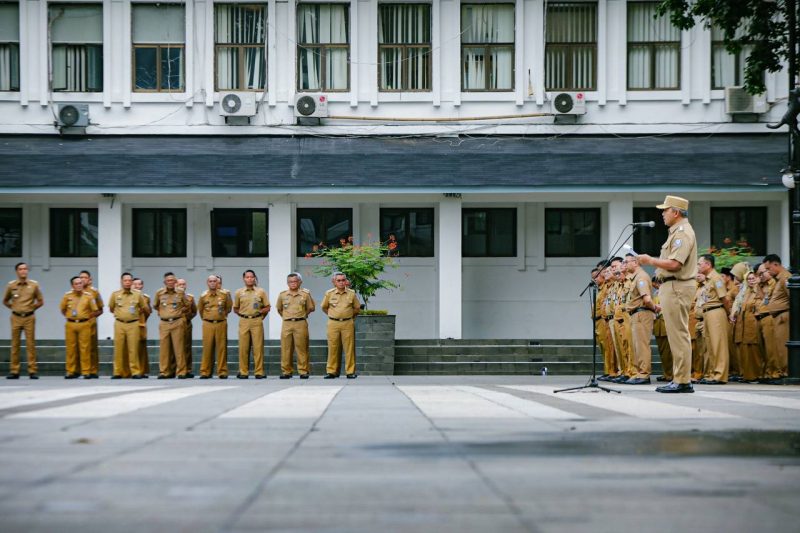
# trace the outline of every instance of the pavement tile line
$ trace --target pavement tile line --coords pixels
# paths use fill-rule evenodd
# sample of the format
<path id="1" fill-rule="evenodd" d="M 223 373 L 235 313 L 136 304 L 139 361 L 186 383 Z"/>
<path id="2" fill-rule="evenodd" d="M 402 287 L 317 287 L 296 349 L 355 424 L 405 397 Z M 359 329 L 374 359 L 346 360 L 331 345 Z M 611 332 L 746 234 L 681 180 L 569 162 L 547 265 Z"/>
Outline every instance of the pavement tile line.
<path id="1" fill-rule="evenodd" d="M 736 415 L 694 407 L 674 405 L 666 401 L 646 400 L 627 394 L 609 394 L 601 391 L 562 393 L 554 393 L 554 387 L 550 386 L 528 385 L 504 385 L 500 387 L 540 394 L 620 413 L 642 419 L 686 419 L 709 418 L 741 418 Z"/>
<path id="2" fill-rule="evenodd" d="M 22 391 L 11 391 L 6 393 L 0 394 L 0 410 L 29 406 L 38 404 L 55 402 L 79 397 L 113 393 L 117 392 L 121 393 L 159 388 L 163 388 L 160 386 L 150 386 L 146 389 L 135 386 L 90 386 L 92 387 L 72 388 L 42 389 L 30 389 Z"/>
<path id="3" fill-rule="evenodd" d="M 322 415 L 338 393 L 342 390 L 343 386 L 295 386 L 266 394 L 227 412 L 222 414 L 219 418 L 228 419 L 281 419 L 318 418 Z"/>
<path id="4" fill-rule="evenodd" d="M 124 393 L 119 396 L 81 402 L 68 405 L 14 414 L 6 418 L 47 418 L 60 419 L 67 418 L 94 419 L 107 418 L 201 394 L 235 388 L 231 386 L 218 386 L 212 387 L 198 386 L 184 388 L 149 390 L 141 390 L 136 393 Z"/>
<path id="5" fill-rule="evenodd" d="M 800 399 L 789 398 L 765 395 L 739 392 L 726 392 L 698 391 L 695 393 L 704 397 L 748 404 L 754 404 L 759 406 L 776 407 L 780 408 L 800 410 Z"/>

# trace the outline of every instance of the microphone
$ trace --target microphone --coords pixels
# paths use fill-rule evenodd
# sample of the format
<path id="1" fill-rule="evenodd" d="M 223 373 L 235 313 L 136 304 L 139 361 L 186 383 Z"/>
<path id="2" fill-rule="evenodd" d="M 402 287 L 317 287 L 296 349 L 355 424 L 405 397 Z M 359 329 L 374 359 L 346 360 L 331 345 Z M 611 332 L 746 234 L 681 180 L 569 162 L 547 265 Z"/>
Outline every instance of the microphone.
<path id="1" fill-rule="evenodd" d="M 637 222 L 630 224 L 634 227 L 648 227 L 652 228 L 656 226 L 654 221 L 649 221 L 647 222 Z"/>

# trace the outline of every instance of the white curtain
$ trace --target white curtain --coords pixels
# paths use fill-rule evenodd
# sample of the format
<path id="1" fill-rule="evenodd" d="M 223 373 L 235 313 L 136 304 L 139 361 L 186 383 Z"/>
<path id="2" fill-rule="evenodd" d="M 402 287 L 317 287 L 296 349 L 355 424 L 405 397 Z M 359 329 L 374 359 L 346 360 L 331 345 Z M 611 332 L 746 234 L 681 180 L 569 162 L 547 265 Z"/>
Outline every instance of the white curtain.
<path id="1" fill-rule="evenodd" d="M 298 8 L 298 53 L 300 84 L 301 90 L 346 90 L 348 86 L 349 62 L 348 64 L 349 47 L 307 47 L 303 45 L 324 45 L 328 44 L 349 45 L 348 5 L 344 4 L 300 4 Z M 320 58 L 324 53 L 325 59 L 325 81 L 324 88 L 320 77 L 322 67 Z"/>
<path id="2" fill-rule="evenodd" d="M 668 17 L 664 16 L 655 18 L 657 3 L 629 3 L 627 24 L 628 44 L 628 89 L 678 89 L 679 83 L 680 30 L 672 25 Z"/>
<path id="3" fill-rule="evenodd" d="M 19 90 L 19 49 L 17 44 L 0 44 L 0 91 L 15 91 Z"/>
<path id="4" fill-rule="evenodd" d="M 420 90 L 431 89 L 428 77 L 430 61 L 431 23 L 430 6 L 426 4 L 380 4 L 379 42 L 382 46 L 380 60 L 382 90 Z M 425 46 L 388 48 L 389 44 L 408 45 L 429 45 Z M 405 71 L 407 81 L 407 85 L 403 87 L 403 75 Z"/>
<path id="5" fill-rule="evenodd" d="M 102 31 L 102 5 L 60 5 L 50 7 L 49 16 L 52 23 L 52 54 L 53 88 L 58 91 L 83 92 L 98 92 L 103 90 Z"/>
<path id="6" fill-rule="evenodd" d="M 546 85 L 547 89 L 590 90 L 594 89 L 596 78 L 595 68 L 597 49 L 597 3 L 588 3 L 552 2 L 547 5 L 545 65 Z M 568 68 L 571 61 L 572 69 Z"/>
<path id="7" fill-rule="evenodd" d="M 462 6 L 462 39 L 463 49 L 462 84 L 465 90 L 507 90 L 512 88 L 513 65 L 514 21 L 514 4 L 508 4 L 468 4 Z M 490 53 L 486 47 L 466 46 L 480 43 L 491 44 L 506 44 L 511 46 L 503 47 L 492 47 Z M 486 68 L 491 68 L 489 79 L 486 79 Z"/>
<path id="8" fill-rule="evenodd" d="M 217 88 L 221 90 L 232 89 L 248 90 L 266 88 L 266 58 L 265 53 L 267 22 L 266 6 L 239 5 L 235 4 L 216 4 L 215 31 L 215 42 L 217 46 Z"/>

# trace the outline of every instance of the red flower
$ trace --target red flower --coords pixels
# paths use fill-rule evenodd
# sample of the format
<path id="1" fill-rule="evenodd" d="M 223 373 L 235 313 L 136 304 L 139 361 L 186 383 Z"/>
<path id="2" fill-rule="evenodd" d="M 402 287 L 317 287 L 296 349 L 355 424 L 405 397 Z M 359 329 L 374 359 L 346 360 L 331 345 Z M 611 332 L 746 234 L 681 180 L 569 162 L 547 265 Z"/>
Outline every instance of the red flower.
<path id="1" fill-rule="evenodd" d="M 311 254 L 310 252 L 305 254 L 305 258 L 312 258 L 312 252 Z"/>
<path id="2" fill-rule="evenodd" d="M 723 243 L 727 245 L 731 244 L 733 242 L 731 238 L 727 237 L 725 239 L 724 237 Z"/>
<path id="3" fill-rule="evenodd" d="M 397 242 L 391 241 L 393 242 L 389 242 L 388 245 L 389 250 L 395 250 L 397 247 Z"/>

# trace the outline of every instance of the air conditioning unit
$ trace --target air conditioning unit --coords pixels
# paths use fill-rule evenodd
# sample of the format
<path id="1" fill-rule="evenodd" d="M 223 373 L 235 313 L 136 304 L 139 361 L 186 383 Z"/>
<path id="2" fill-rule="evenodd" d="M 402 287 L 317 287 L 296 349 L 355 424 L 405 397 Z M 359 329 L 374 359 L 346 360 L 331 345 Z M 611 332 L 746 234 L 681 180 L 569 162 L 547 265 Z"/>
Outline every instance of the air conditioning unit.
<path id="1" fill-rule="evenodd" d="M 59 128 L 84 128 L 89 126 L 89 104 L 71 104 L 63 103 L 57 105 L 57 124 Z"/>
<path id="2" fill-rule="evenodd" d="M 742 86 L 725 87 L 725 112 L 728 114 L 762 114 L 768 112 L 768 106 L 765 93 L 754 95 L 749 94 Z"/>
<path id="3" fill-rule="evenodd" d="M 301 118 L 321 118 L 328 117 L 328 100 L 327 95 L 321 94 L 308 94 L 300 93 L 295 96 L 294 116 Z"/>
<path id="4" fill-rule="evenodd" d="M 585 98 L 585 93 L 581 92 L 563 92 L 559 93 L 551 93 L 549 96 L 551 103 L 551 109 L 553 114 L 558 115 L 582 115 L 586 113 Z"/>
<path id="5" fill-rule="evenodd" d="M 253 92 L 229 92 L 220 94 L 220 115 L 227 117 L 250 117 L 256 115 L 256 94 Z"/>

